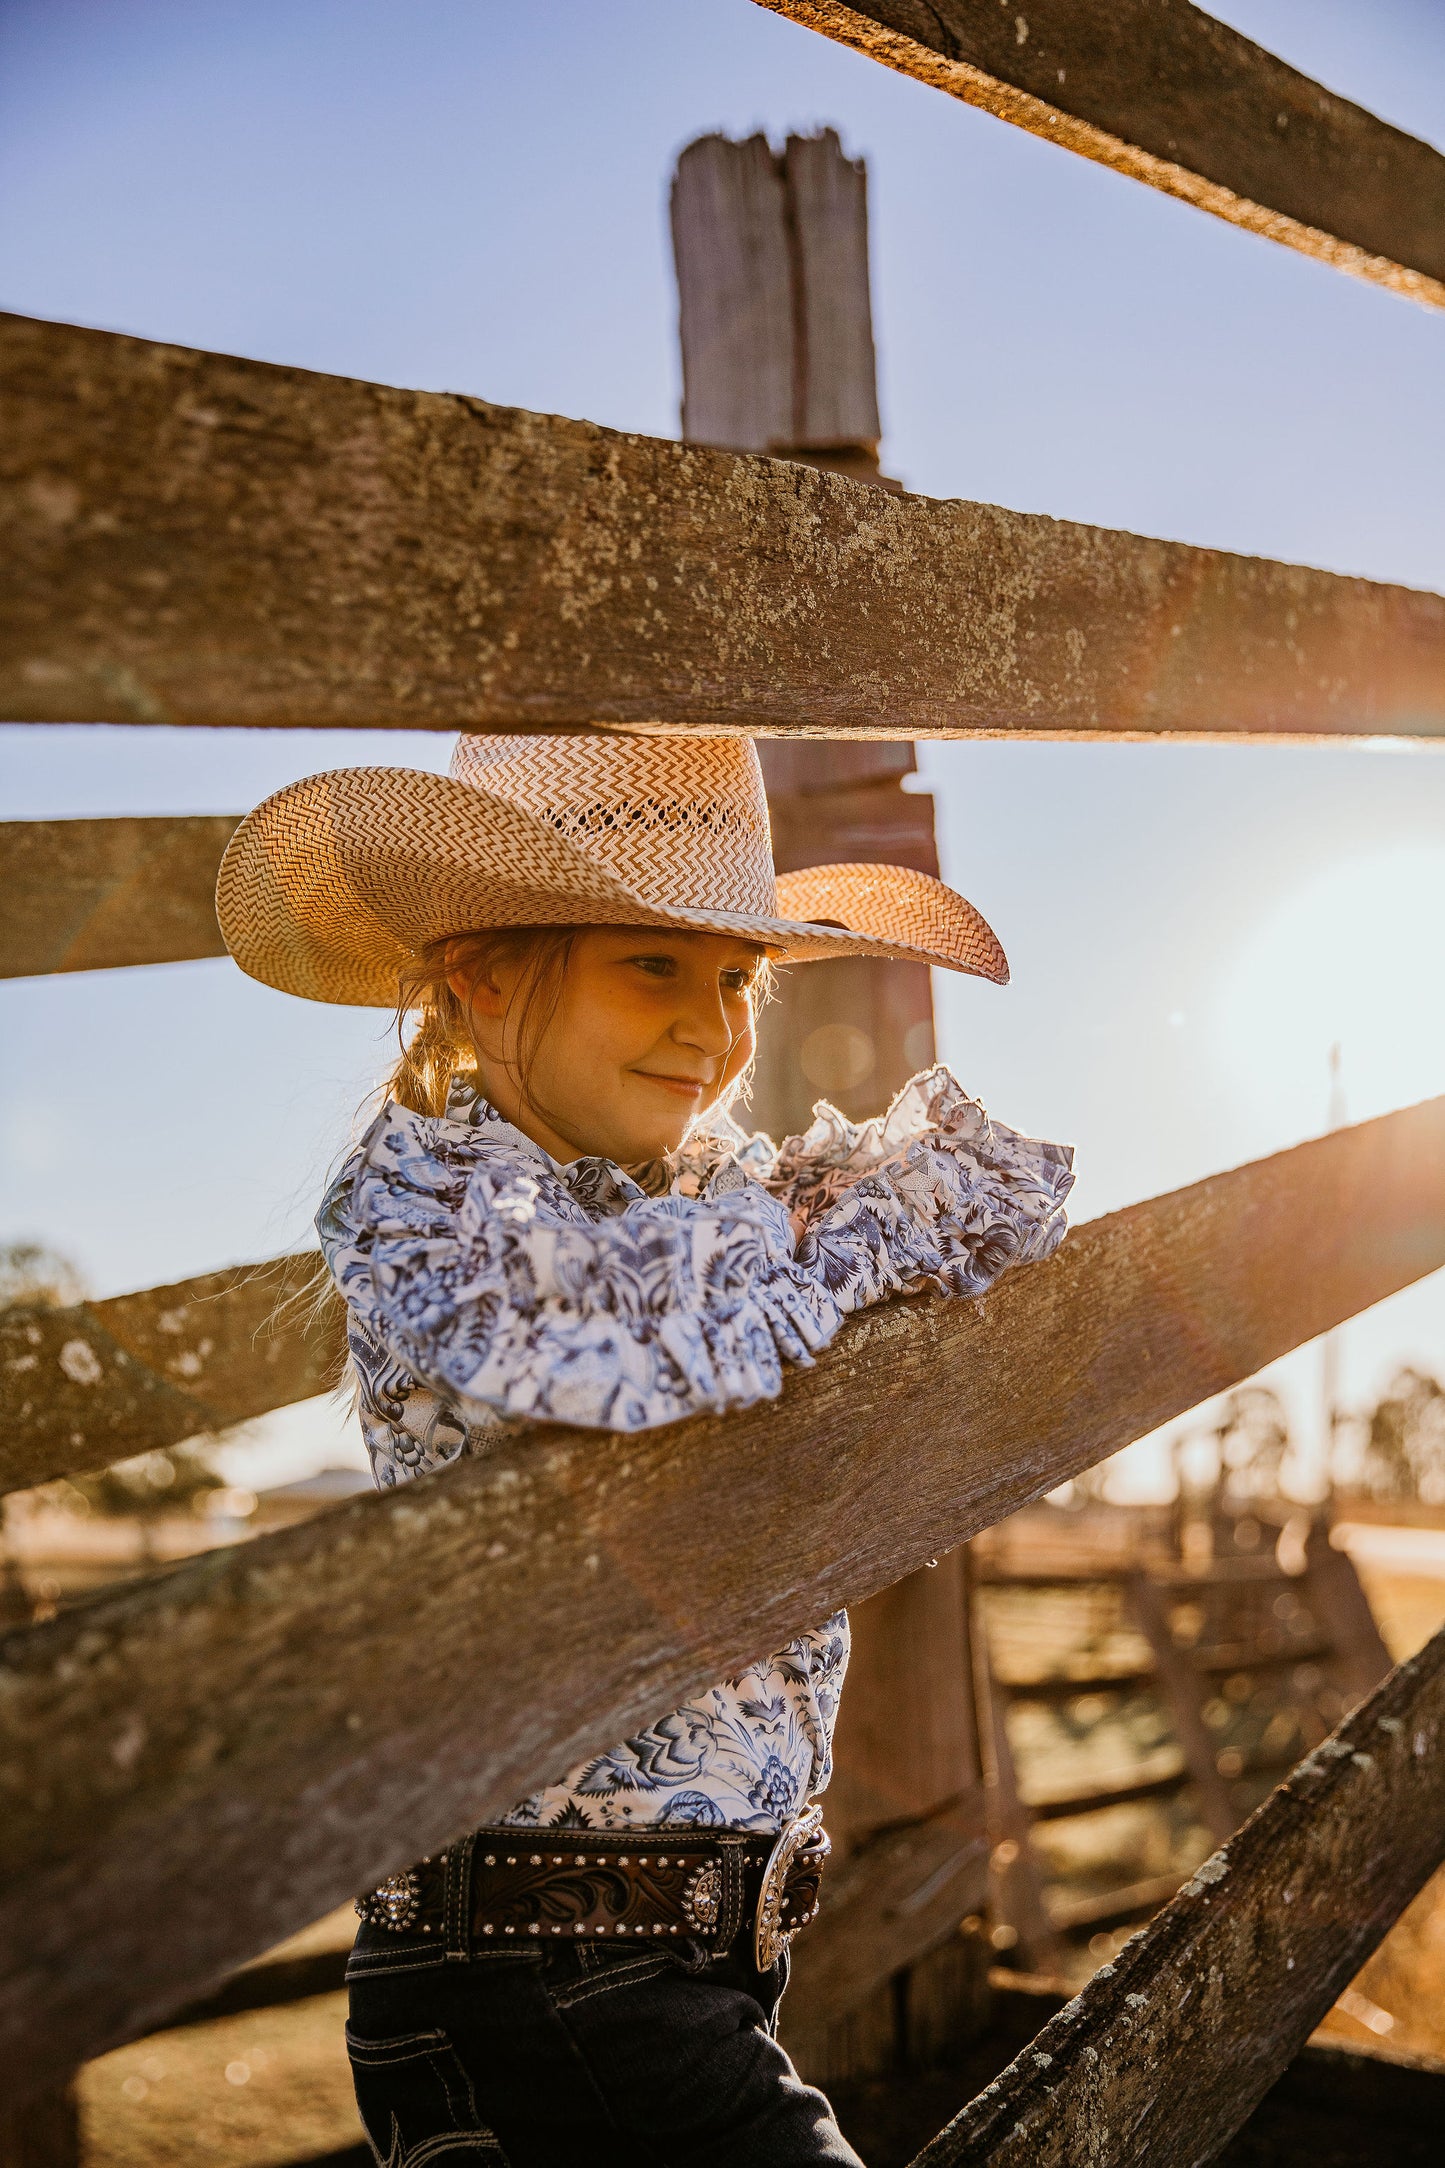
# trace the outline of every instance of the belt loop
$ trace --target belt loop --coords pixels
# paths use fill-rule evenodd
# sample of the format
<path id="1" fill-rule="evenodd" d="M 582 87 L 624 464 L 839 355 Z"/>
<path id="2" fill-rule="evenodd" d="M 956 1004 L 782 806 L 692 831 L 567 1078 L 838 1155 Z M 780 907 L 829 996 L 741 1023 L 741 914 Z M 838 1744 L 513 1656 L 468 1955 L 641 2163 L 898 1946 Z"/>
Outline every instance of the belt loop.
<path id="1" fill-rule="evenodd" d="M 720 1956 L 727 1953 L 742 1923 L 745 1898 L 745 1852 L 748 1841 L 746 1833 L 720 1833 L 716 1840 L 721 1860 L 722 1878 L 718 1920 L 711 1947 Z"/>
<path id="2" fill-rule="evenodd" d="M 468 1961 L 472 1946 L 471 1917 L 472 1912 L 471 1895 L 473 1857 L 478 1835 L 473 1832 L 448 1848 L 444 1855 L 445 1924 L 446 1958 L 450 1961 Z"/>

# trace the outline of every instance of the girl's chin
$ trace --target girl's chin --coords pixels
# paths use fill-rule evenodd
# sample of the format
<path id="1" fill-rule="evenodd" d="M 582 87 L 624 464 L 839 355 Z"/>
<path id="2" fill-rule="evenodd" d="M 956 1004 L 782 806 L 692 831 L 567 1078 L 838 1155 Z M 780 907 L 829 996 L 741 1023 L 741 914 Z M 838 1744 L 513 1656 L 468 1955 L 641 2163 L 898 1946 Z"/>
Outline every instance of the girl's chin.
<path id="1" fill-rule="evenodd" d="M 666 1156 L 678 1150 L 686 1132 L 686 1125 L 680 1125 L 675 1131 L 670 1130 L 665 1134 L 654 1131 L 646 1141 L 638 1140 L 630 1164 L 643 1164 Z"/>
<path id="2" fill-rule="evenodd" d="M 653 1131 L 645 1144 L 639 1140 L 635 1163 L 642 1164 L 665 1157 L 677 1151 L 683 1142 L 686 1134 L 686 1125 L 682 1124 L 665 1132 Z"/>

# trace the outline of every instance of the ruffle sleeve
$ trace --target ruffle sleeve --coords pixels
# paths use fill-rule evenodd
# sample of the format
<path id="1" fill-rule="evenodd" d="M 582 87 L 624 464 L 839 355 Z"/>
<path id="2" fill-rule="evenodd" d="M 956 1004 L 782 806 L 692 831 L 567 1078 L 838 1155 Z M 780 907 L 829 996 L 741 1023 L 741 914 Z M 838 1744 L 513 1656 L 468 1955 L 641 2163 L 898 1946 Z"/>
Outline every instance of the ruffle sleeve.
<path id="1" fill-rule="evenodd" d="M 705 1140 L 670 1170 L 670 1191 L 655 1196 L 601 1161 L 560 1170 L 501 1122 L 473 1126 L 386 1106 L 332 1185 L 318 1220 L 324 1255 L 346 1303 L 363 1408 L 401 1456 L 425 1467 L 462 1449 L 466 1430 L 515 1419 L 633 1430 L 777 1396 L 786 1364 L 809 1365 L 849 1313 L 902 1292 L 979 1295 L 1009 1266 L 1048 1257 L 1063 1237 L 1072 1153 L 993 1123 L 943 1067 L 914 1080 L 882 1119 L 857 1127 L 824 1103 L 809 1131 L 778 1149 L 734 1130 Z"/>
<path id="2" fill-rule="evenodd" d="M 941 1064 L 911 1081 L 882 1118 L 856 1126 L 823 1102 L 809 1131 L 782 1144 L 767 1183 L 800 1230 L 795 1259 L 847 1314 L 896 1293 L 928 1288 L 956 1296 L 977 1296 L 1013 1265 L 1042 1261 L 1056 1250 L 1066 1231 L 1066 1201 L 1074 1181 L 1071 1148 L 1025 1137 L 990 1118 Z"/>
<path id="3" fill-rule="evenodd" d="M 745 1406 L 780 1392 L 784 1363 L 807 1364 L 836 1332 L 842 1316 L 825 1283 L 793 1258 L 793 1232 L 784 1206 L 733 1167 L 701 1196 L 638 1197 L 614 1216 L 591 1220 L 542 1161 L 471 1139 L 467 1132 L 390 1105 L 379 1116 L 328 1196 L 318 1223 L 332 1275 L 366 1334 L 469 1421 L 546 1420 L 624 1430 L 648 1427 L 699 1411 Z"/>

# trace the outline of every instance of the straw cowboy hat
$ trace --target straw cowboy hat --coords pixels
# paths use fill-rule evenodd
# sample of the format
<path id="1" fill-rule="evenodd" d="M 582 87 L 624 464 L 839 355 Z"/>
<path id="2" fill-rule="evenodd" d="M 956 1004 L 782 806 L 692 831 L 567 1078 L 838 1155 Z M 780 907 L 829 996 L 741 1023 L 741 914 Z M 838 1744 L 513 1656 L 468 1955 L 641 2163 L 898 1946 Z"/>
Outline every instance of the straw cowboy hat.
<path id="1" fill-rule="evenodd" d="M 654 925 L 732 933 L 796 962 L 854 955 L 919 960 L 1004 983 L 1009 971 L 1002 947 L 976 908 L 943 883 L 909 869 L 871 864 L 822 865 L 779 876 L 774 872 L 766 797 L 756 751 L 746 739 L 612 735 L 561 737 L 462 735 L 447 775 L 380 767 L 337 770 L 303 779 L 268 798 L 241 822 L 226 851 L 217 883 L 217 915 L 229 950 L 246 973 L 282 991 L 333 1003 L 395 1006 L 400 974 L 430 942 L 447 935 L 493 927 L 574 924 Z"/>

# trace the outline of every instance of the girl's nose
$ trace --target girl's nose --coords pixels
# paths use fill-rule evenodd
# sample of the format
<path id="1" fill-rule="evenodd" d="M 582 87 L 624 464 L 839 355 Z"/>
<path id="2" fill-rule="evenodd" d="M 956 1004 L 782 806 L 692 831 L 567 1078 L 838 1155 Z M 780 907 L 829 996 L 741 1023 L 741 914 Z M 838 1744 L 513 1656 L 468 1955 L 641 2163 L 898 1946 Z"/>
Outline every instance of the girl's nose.
<path id="1" fill-rule="evenodd" d="M 681 1042 L 713 1058 L 722 1058 L 729 1052 L 736 1036 L 728 1019 L 721 989 L 715 986 L 699 987 L 674 1025 L 674 1034 Z"/>

